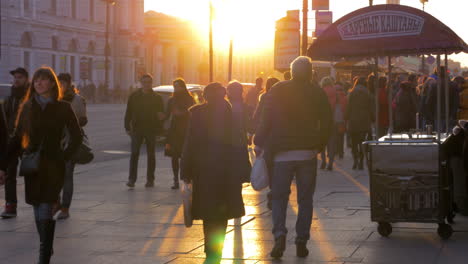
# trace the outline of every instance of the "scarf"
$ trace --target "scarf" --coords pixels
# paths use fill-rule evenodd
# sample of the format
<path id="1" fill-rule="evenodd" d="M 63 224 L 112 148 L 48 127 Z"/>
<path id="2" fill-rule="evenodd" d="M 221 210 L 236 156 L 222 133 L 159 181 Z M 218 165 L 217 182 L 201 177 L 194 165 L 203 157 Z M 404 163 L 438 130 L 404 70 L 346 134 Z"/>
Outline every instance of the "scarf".
<path id="1" fill-rule="evenodd" d="M 48 98 L 38 95 L 39 94 L 35 94 L 34 97 L 37 103 L 38 103 L 42 110 L 44 110 L 48 103 L 50 103 L 54 100 L 50 97 Z"/>

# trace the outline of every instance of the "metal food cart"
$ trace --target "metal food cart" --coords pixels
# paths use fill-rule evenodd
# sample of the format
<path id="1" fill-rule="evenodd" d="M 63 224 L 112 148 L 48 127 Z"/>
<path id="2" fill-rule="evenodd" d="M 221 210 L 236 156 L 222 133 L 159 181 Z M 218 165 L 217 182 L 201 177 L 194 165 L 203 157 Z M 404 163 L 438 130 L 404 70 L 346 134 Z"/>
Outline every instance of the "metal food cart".
<path id="1" fill-rule="evenodd" d="M 448 167 L 448 160 L 442 146 L 449 133 L 448 104 L 448 89 L 445 89 L 445 131 L 441 131 L 441 96 L 442 80 L 448 88 L 448 79 L 445 73 L 445 79 L 437 78 L 437 116 L 435 125 L 438 133 L 424 132 L 416 125 L 417 131 L 393 135 L 392 94 L 389 77 L 388 99 L 390 127 L 387 135 L 381 138 L 366 142 L 367 156 L 370 181 L 371 211 L 371 220 L 378 223 L 378 231 L 383 237 L 392 233 L 392 223 L 403 222 L 435 223 L 439 224 L 438 233 L 443 239 L 449 238 L 453 231 L 449 224 L 453 218 L 452 198 Z M 334 23 L 317 38 L 308 49 L 308 56 L 315 60 L 326 60 L 339 61 L 347 59 L 375 58 L 374 75 L 378 76 L 378 57 L 388 57 L 388 76 L 392 76 L 391 58 L 395 56 L 437 54 L 437 70 L 441 72 L 441 54 L 445 54 L 445 65 L 447 69 L 447 54 L 468 52 L 467 44 L 449 28 L 429 14 L 411 7 L 400 5 L 376 5 L 357 10 L 343 17 Z M 379 104 L 376 104 L 375 135 L 379 135 L 378 121 L 379 117 Z M 375 99 L 378 103 L 378 92 Z"/>

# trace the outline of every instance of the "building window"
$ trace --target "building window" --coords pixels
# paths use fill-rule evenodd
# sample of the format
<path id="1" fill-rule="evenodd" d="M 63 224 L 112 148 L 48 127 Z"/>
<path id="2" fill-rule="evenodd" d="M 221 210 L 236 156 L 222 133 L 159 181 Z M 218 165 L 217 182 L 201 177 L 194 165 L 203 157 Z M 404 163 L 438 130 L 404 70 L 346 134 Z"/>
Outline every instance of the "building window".
<path id="1" fill-rule="evenodd" d="M 58 46 L 58 41 L 57 37 L 53 36 L 51 42 L 51 48 L 52 50 L 57 51 L 59 49 Z"/>
<path id="2" fill-rule="evenodd" d="M 92 41 L 90 41 L 88 45 L 88 53 L 90 54 L 94 54 L 95 52 L 95 43 Z"/>
<path id="3" fill-rule="evenodd" d="M 71 16 L 72 18 L 76 18 L 77 9 L 76 6 L 76 0 L 71 0 Z"/>
<path id="4" fill-rule="evenodd" d="M 51 0 L 50 9 L 51 14 L 53 15 L 57 15 L 57 0 Z"/>
<path id="5" fill-rule="evenodd" d="M 31 33 L 29 32 L 24 32 L 21 38 L 21 46 L 25 48 L 32 48 L 32 40 Z"/>
<path id="6" fill-rule="evenodd" d="M 77 52 L 78 50 L 78 43 L 76 39 L 72 39 L 69 44 L 68 51 L 73 52 Z"/>
<path id="7" fill-rule="evenodd" d="M 94 7 L 95 9 L 94 4 L 94 0 L 90 0 L 89 3 L 90 20 L 90 21 L 94 21 L 94 12 L 95 11 Z"/>
<path id="8" fill-rule="evenodd" d="M 53 71 L 57 71 L 56 64 L 56 56 L 57 55 L 53 54 L 51 56 L 52 64 L 51 62 L 52 68 L 55 70 Z"/>
<path id="9" fill-rule="evenodd" d="M 30 0 L 23 0 L 24 6 L 24 10 L 29 10 L 30 8 Z"/>
<path id="10" fill-rule="evenodd" d="M 92 58 L 88 58 L 88 78 L 91 82 L 93 79 L 93 60 Z"/>
<path id="11" fill-rule="evenodd" d="M 24 68 L 28 71 L 31 71 L 31 67 L 30 63 L 31 59 L 31 55 L 29 51 L 24 51 L 23 54 L 23 64 Z"/>
<path id="12" fill-rule="evenodd" d="M 134 57 L 136 58 L 140 56 L 139 53 L 140 55 L 140 51 L 138 46 L 135 46 L 134 49 Z"/>
<path id="13" fill-rule="evenodd" d="M 75 56 L 71 56 L 70 59 L 70 73 L 72 76 L 72 80 L 75 76 L 75 66 L 76 58 Z"/>

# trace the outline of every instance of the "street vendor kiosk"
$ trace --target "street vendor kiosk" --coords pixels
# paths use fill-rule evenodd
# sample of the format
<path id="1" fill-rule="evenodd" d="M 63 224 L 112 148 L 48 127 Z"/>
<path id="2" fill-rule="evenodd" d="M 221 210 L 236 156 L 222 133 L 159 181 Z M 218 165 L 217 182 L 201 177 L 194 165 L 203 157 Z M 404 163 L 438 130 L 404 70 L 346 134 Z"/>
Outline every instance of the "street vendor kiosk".
<path id="1" fill-rule="evenodd" d="M 386 136 L 366 142 L 368 153 L 368 165 L 370 181 L 371 215 L 372 221 L 378 222 L 378 231 L 383 237 L 392 233 L 392 222 L 406 222 L 438 223 L 438 234 L 444 239 L 449 238 L 453 232 L 450 224 L 454 216 L 452 207 L 451 188 L 448 170 L 448 159 L 443 149 L 443 144 L 449 134 L 448 101 L 448 78 L 443 79 L 437 77 L 437 117 L 434 126 L 436 133 L 429 129 L 420 128 L 415 124 L 416 130 L 393 135 L 392 98 L 391 85 L 388 85 L 389 111 L 390 128 Z M 324 60 L 337 61 L 368 58 L 374 58 L 375 64 L 374 75 L 378 75 L 378 57 L 388 57 L 389 77 L 391 73 L 391 58 L 397 56 L 437 54 L 437 72 L 441 73 L 440 56 L 445 54 L 445 63 L 447 67 L 447 54 L 468 52 L 467 44 L 449 28 L 429 14 L 411 7 L 400 5 L 376 5 L 357 10 L 343 17 L 331 25 L 308 49 L 308 56 L 315 60 Z M 445 131 L 441 131 L 442 123 L 441 94 L 442 82 L 445 82 L 445 126 Z M 376 124 L 378 123 L 379 113 L 378 104 L 376 104 Z M 379 126 L 375 126 L 375 135 L 379 135 Z M 378 93 L 374 93 L 378 103 Z"/>

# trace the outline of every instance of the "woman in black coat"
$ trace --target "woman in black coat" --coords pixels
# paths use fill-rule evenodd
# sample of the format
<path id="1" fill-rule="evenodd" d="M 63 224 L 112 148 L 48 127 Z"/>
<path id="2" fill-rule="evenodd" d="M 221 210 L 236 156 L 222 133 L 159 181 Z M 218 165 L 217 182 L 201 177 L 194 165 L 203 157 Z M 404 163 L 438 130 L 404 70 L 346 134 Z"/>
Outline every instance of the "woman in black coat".
<path id="1" fill-rule="evenodd" d="M 61 101 L 62 95 L 56 75 L 51 68 L 41 67 L 34 74 L 31 85 L 19 110 L 15 132 L 7 147 L 6 156 L 0 160 L 0 176 L 4 175 L 9 159 L 15 158 L 23 152 L 40 152 L 39 173 L 25 175 L 25 190 L 26 202 L 34 207 L 35 220 L 40 239 L 40 253 L 39 264 L 49 263 L 52 254 L 55 226 L 52 213 L 54 204 L 57 200 L 64 181 L 65 165 L 82 142 L 82 134 L 76 117 L 69 103 Z M 62 149 L 62 141 L 65 128 L 70 132 L 70 139 L 66 149 Z"/>
<path id="2" fill-rule="evenodd" d="M 186 132 L 189 118 L 189 113 L 188 109 L 195 103 L 193 98 L 188 91 L 184 80 L 180 78 L 173 81 L 174 91 L 173 96 L 169 99 L 166 114 L 166 116 L 171 118 L 171 122 L 166 140 L 165 153 L 168 156 L 172 158 L 172 167 L 174 178 L 174 185 L 170 188 L 175 189 L 179 189 L 179 161 L 181 157 Z"/>
<path id="3" fill-rule="evenodd" d="M 235 134 L 232 130 L 232 112 L 230 104 L 224 98 L 226 92 L 224 87 L 218 83 L 211 83 L 204 89 L 204 96 L 208 103 L 195 106 L 190 109 L 191 114 L 181 164 L 181 179 L 188 183 L 193 183 L 193 194 L 192 215 L 194 219 L 203 219 L 205 242 L 205 251 L 208 263 L 220 263 L 228 219 L 242 217 L 245 213 L 242 196 L 242 180 L 245 176 L 238 173 L 246 170 L 234 161 L 239 159 L 233 157 L 236 153 L 234 138 Z"/>

